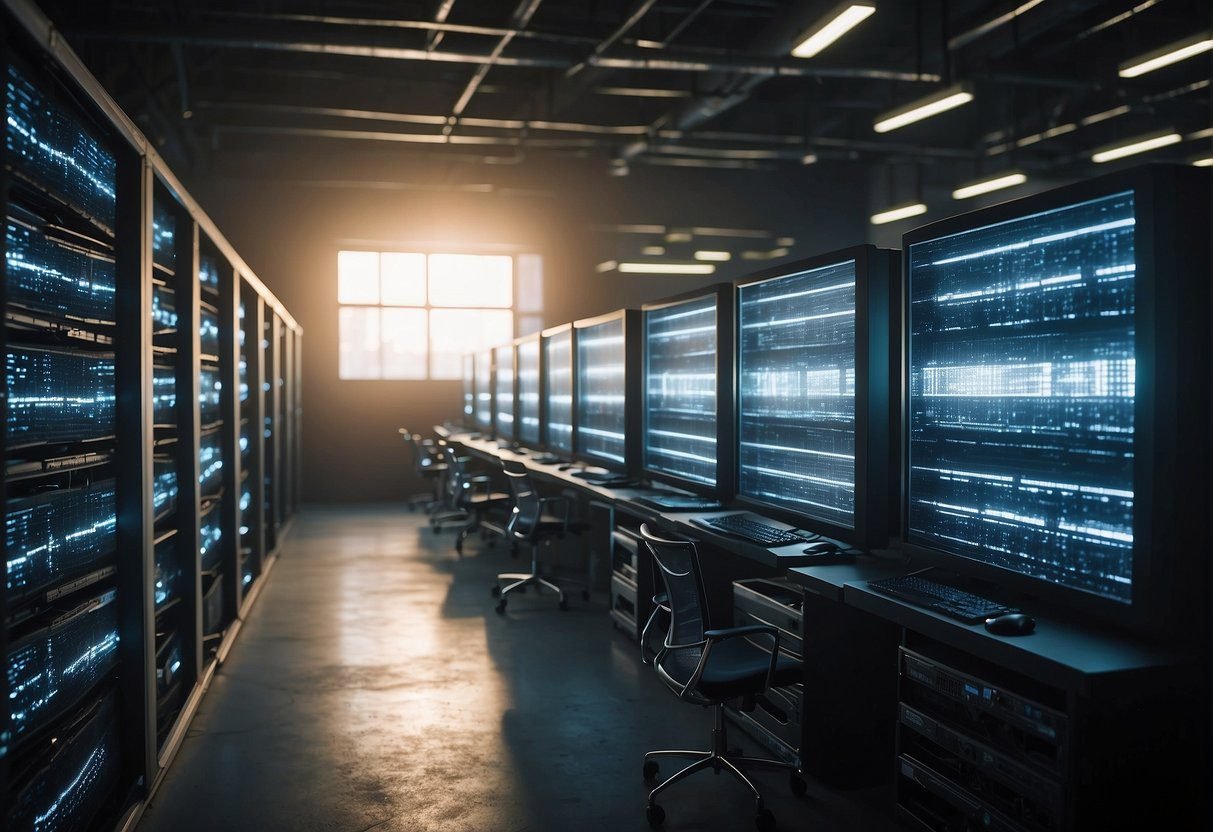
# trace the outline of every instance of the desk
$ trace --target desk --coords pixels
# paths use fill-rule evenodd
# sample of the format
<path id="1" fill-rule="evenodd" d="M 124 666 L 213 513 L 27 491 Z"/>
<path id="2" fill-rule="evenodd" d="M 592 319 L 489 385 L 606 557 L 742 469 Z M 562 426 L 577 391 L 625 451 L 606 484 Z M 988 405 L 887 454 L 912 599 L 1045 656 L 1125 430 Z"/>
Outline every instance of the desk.
<path id="1" fill-rule="evenodd" d="M 693 521 L 729 512 L 664 512 L 636 501 L 652 490 L 605 488 L 483 439 L 448 432 L 448 439 L 484 461 L 518 460 L 540 480 L 573 490 L 609 512 L 609 532 L 624 524 L 635 533 L 642 521 L 699 543 L 712 626 L 732 625 L 732 581 L 744 577 L 781 577 L 802 588 L 804 678 L 802 760 L 808 773 L 838 785 L 861 785 L 884 781 L 898 770 L 898 797 L 912 805 L 920 785 L 892 762 L 919 747 L 900 719 L 906 682 L 900 675 L 902 650 L 944 657 L 941 662 L 976 679 L 985 679 L 1007 694 L 1038 702 L 1064 716 L 1070 732 L 1058 741 L 1066 762 L 1053 776 L 1063 796 L 1056 828 L 1074 831 L 1096 825 L 1118 827 L 1128 818 L 1146 811 L 1167 813 L 1144 798 L 1126 800 L 1125 795 L 1176 793 L 1177 784 L 1190 784 L 1207 770 L 1198 758 L 1207 684 L 1199 675 L 1202 658 L 1119 632 L 1042 605 L 1027 609 L 1037 620 L 1036 632 L 1026 637 L 1001 637 L 872 590 L 868 582 L 911 572 L 921 567 L 893 552 L 857 556 L 855 563 L 801 566 L 791 563 L 804 544 L 767 548 L 701 526 Z M 636 627 L 646 620 L 653 586 L 647 567 L 636 566 Z"/>

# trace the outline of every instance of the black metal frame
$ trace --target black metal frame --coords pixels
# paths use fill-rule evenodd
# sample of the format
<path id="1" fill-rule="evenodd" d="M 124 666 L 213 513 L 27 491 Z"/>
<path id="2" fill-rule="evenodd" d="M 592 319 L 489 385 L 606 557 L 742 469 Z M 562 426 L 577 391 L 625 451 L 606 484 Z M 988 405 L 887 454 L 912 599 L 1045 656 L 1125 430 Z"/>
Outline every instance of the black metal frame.
<path id="1" fill-rule="evenodd" d="M 1210 362 L 1207 325 L 1210 298 L 1209 279 L 1210 176 L 1198 168 L 1172 165 L 1148 165 L 1114 173 L 923 226 L 903 235 L 903 280 L 904 337 L 901 474 L 902 478 L 901 525 L 904 552 L 926 562 L 1055 602 L 1135 630 L 1195 638 L 1206 624 L 1207 549 L 1209 389 Z M 1132 604 L 1128 605 L 967 558 L 908 542 L 909 400 L 910 362 L 910 246 L 922 242 L 1126 191 L 1134 192 L 1135 212 L 1137 370 L 1136 375 L 1134 459 L 1134 564 Z"/>
<path id="2" fill-rule="evenodd" d="M 642 382 L 642 428 L 640 449 L 642 474 L 649 480 L 668 484 L 700 494 L 726 499 L 732 496 L 736 488 L 736 335 L 735 286 L 731 283 L 718 283 L 700 290 L 687 292 L 641 306 L 642 324 Z M 717 394 L 716 409 L 716 486 L 712 487 L 649 466 L 647 457 L 648 413 L 648 366 L 649 360 L 648 313 L 704 298 L 716 297 L 717 348 L 716 353 Z"/>
<path id="3" fill-rule="evenodd" d="M 900 329 L 898 252 L 863 244 L 774 267 L 737 281 L 735 324 L 736 390 L 733 418 L 736 426 L 734 480 L 736 487 L 735 502 L 800 527 L 868 549 L 886 547 L 895 524 L 890 520 L 896 490 L 892 467 L 899 434 L 900 400 L 896 392 L 900 377 Z M 741 354 L 743 339 L 741 331 L 741 295 L 745 287 L 848 262 L 854 260 L 856 277 L 855 482 L 854 528 L 848 528 L 814 518 L 781 505 L 750 497 L 742 492 L 740 478 Z"/>
<path id="4" fill-rule="evenodd" d="M 575 358 L 573 368 L 575 382 L 573 386 L 574 416 L 574 459 L 589 464 L 598 465 L 633 477 L 639 472 L 640 460 L 642 418 L 640 404 L 643 393 L 642 383 L 641 348 L 642 335 L 640 311 L 636 309 L 621 309 L 606 314 L 573 322 L 574 333 L 573 346 Z M 585 329 L 614 321 L 622 319 L 625 342 L 625 361 L 624 404 L 625 460 L 622 464 L 582 451 L 580 425 L 581 370 L 580 361 L 580 332 Z"/>

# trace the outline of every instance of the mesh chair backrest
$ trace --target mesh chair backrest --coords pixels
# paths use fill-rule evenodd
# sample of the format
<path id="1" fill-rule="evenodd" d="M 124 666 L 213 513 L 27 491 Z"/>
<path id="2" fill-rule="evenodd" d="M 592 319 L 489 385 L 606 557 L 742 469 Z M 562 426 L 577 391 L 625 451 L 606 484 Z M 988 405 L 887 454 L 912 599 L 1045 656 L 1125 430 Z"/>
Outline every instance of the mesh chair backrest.
<path id="1" fill-rule="evenodd" d="M 514 508 L 511 523 L 511 529 L 514 534 L 521 537 L 528 537 L 541 521 L 541 503 L 525 465 L 514 460 L 503 460 L 502 465 L 512 495 Z"/>
<path id="2" fill-rule="evenodd" d="M 656 537 L 646 524 L 641 526 L 641 536 L 648 547 L 657 565 L 668 596 L 670 611 L 670 623 L 668 643 L 682 645 L 694 644 L 702 641 L 707 627 L 707 610 L 704 590 L 695 545 L 692 541 L 670 540 Z"/>
<path id="3" fill-rule="evenodd" d="M 447 470 L 446 493 L 450 504 L 457 507 L 461 505 L 464 491 L 466 487 L 464 471 L 458 455 L 453 446 L 448 443 L 443 442 L 441 446 L 444 458 L 448 466 Z"/>
<path id="4" fill-rule="evenodd" d="M 406 432 L 405 435 L 413 456 L 413 460 L 415 472 L 419 475 L 423 475 L 426 471 L 428 467 L 428 456 L 421 445 L 421 437 L 417 434 L 410 432 Z"/>

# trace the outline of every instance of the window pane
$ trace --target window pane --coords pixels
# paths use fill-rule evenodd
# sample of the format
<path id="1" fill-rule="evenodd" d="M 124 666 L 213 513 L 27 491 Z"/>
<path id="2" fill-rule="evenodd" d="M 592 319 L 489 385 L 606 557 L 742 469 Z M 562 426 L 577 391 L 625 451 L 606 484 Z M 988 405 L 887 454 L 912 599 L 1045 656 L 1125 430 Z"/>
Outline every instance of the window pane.
<path id="1" fill-rule="evenodd" d="M 338 299 L 340 303 L 361 304 L 376 304 L 380 302 L 379 283 L 379 254 L 375 252 L 353 251 L 341 251 L 338 255 Z"/>
<path id="2" fill-rule="evenodd" d="M 381 377 L 380 342 L 380 321 L 378 308 L 356 307 L 341 307 L 339 311 L 339 378 L 344 380 L 355 379 L 377 379 Z"/>
<path id="3" fill-rule="evenodd" d="M 543 259 L 541 255 L 535 254 L 519 254 L 517 260 L 518 277 L 517 282 L 517 297 L 516 310 L 525 313 L 543 313 Z"/>
<path id="4" fill-rule="evenodd" d="M 424 306 L 426 302 L 426 259 L 424 254 L 385 252 L 381 254 L 381 278 L 382 304 L 400 306 Z"/>
<path id="5" fill-rule="evenodd" d="M 382 329 L 382 359 L 383 379 L 426 379 L 427 325 L 425 309 L 399 308 L 384 308 L 381 313 Z"/>
<path id="6" fill-rule="evenodd" d="M 507 256 L 489 255 L 434 254 L 429 256 L 429 293 L 431 306 L 466 307 L 494 307 L 507 308 L 512 305 L 512 258 Z"/>
<path id="7" fill-rule="evenodd" d="M 513 340 L 513 314 L 508 310 L 436 309 L 430 311 L 430 378 L 435 379 L 457 379 L 461 377 L 461 357 L 464 353 L 484 350 Z"/>

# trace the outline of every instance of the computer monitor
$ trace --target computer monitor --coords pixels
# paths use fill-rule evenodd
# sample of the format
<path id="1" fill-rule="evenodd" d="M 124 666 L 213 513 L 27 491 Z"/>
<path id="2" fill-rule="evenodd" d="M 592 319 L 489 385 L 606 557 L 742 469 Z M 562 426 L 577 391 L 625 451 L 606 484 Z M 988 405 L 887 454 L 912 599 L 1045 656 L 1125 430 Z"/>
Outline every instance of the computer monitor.
<path id="1" fill-rule="evenodd" d="M 515 341 L 517 392 L 516 436 L 518 442 L 527 447 L 537 447 L 541 441 L 542 400 L 541 395 L 541 348 L 539 332 L 520 338 Z"/>
<path id="2" fill-rule="evenodd" d="M 493 351 L 495 367 L 494 381 L 495 425 L 496 436 L 501 440 L 515 441 L 515 390 L 514 345 L 511 343 L 495 347 Z"/>
<path id="3" fill-rule="evenodd" d="M 667 483 L 702 494 L 727 497 L 733 493 L 734 451 L 733 373 L 734 285 L 719 284 L 642 306 L 644 387 L 642 457 L 643 473 L 648 479 Z"/>
<path id="4" fill-rule="evenodd" d="M 474 358 L 474 392 L 475 396 L 474 411 L 474 424 L 480 430 L 491 433 L 493 429 L 493 393 L 492 354 L 491 350 L 485 350 L 476 354 Z"/>
<path id="5" fill-rule="evenodd" d="M 638 468 L 641 425 L 640 410 L 640 362 L 641 346 L 639 310 L 619 310 L 599 317 L 574 322 L 576 354 L 576 415 L 575 456 L 580 460 L 622 473 L 631 473 Z"/>
<path id="6" fill-rule="evenodd" d="M 573 456 L 575 431 L 574 418 L 574 372 L 573 325 L 569 323 L 543 331 L 541 336 L 544 419 L 541 443 L 550 453 L 568 458 Z"/>
<path id="7" fill-rule="evenodd" d="M 903 535 L 909 552 L 962 572 L 1152 630 L 1204 606 L 1185 603 L 1185 585 L 1203 583 L 1207 558 L 1208 440 L 1209 178 L 1196 168 L 1151 166 L 1113 174 L 928 225 L 905 235 L 907 338 Z"/>
<path id="8" fill-rule="evenodd" d="M 462 356 L 462 370 L 461 374 L 462 382 L 462 421 L 464 425 L 469 427 L 474 424 L 475 393 L 474 388 L 474 365 L 475 361 L 474 354 L 469 353 Z"/>
<path id="9" fill-rule="evenodd" d="M 890 498 L 891 462 L 897 412 L 893 386 L 897 377 L 896 308 L 898 265 L 896 252 L 864 245 L 777 267 L 738 283 L 738 442 L 738 502 L 798 526 L 865 548 L 887 546 L 894 506 Z"/>

